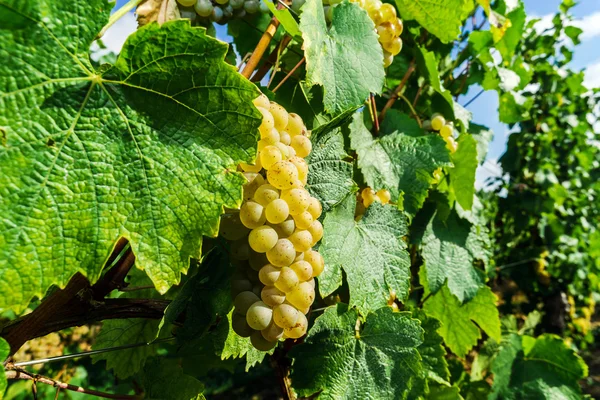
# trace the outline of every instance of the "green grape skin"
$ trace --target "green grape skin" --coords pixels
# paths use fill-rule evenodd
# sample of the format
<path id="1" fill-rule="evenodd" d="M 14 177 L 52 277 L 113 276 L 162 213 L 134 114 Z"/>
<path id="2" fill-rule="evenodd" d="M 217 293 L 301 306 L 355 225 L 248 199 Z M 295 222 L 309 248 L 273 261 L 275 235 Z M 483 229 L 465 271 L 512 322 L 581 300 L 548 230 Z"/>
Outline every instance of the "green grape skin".
<path id="1" fill-rule="evenodd" d="M 260 253 L 264 253 L 274 247 L 278 240 L 278 236 L 275 230 L 269 226 L 264 225 L 257 228 L 253 229 L 250 233 L 248 237 L 248 242 L 250 246 L 255 252 Z"/>
<path id="2" fill-rule="evenodd" d="M 296 260 L 290 267 L 296 274 L 301 282 L 307 281 L 311 279 L 313 275 L 312 265 L 308 262 L 304 260 Z M 305 253 L 301 253 L 302 257 Z"/>
<path id="3" fill-rule="evenodd" d="M 303 213 L 296 215 L 293 216 L 296 226 L 297 229 L 304 230 L 308 229 L 314 221 L 314 219 L 311 213 L 307 211 L 304 211 Z"/>
<path id="4" fill-rule="evenodd" d="M 291 268 L 287 267 L 281 267 L 280 274 L 277 280 L 274 284 L 275 287 L 285 293 L 289 292 L 296 287 L 299 283 L 299 279 L 297 274 Z"/>
<path id="5" fill-rule="evenodd" d="M 285 293 L 273 286 L 265 286 L 261 291 L 261 300 L 269 306 L 273 307 L 283 303 L 285 300 Z"/>
<path id="6" fill-rule="evenodd" d="M 273 286 L 279 277 L 281 272 L 280 268 L 275 267 L 271 264 L 267 264 L 261 268 L 258 274 L 260 282 L 266 286 Z"/>
<path id="7" fill-rule="evenodd" d="M 218 23 L 223 19 L 223 12 L 221 8 L 219 7 L 214 7 L 212 12 L 210 16 L 210 20 L 211 20 Z"/>
<path id="8" fill-rule="evenodd" d="M 313 250 L 310 250 L 304 253 L 304 260 L 310 263 L 312 267 L 313 271 L 313 277 L 319 276 L 322 272 L 324 268 L 324 262 L 323 258 L 321 254 Z"/>
<path id="9" fill-rule="evenodd" d="M 279 131 L 283 131 L 288 124 L 289 117 L 287 112 L 284 107 L 272 101 L 269 109 L 274 119 L 274 124 L 275 128 Z"/>
<path id="10" fill-rule="evenodd" d="M 185 7 L 189 7 L 193 6 L 196 2 L 195 0 L 179 0 L 177 1 L 181 6 Z"/>
<path id="11" fill-rule="evenodd" d="M 263 336 L 261 332 L 254 332 L 250 337 L 251 344 L 258 350 L 261 351 L 268 351 L 275 347 L 277 345 L 277 341 L 273 341 L 273 342 L 266 340 Z"/>
<path id="12" fill-rule="evenodd" d="M 281 199 L 275 199 L 267 205 L 265 213 L 266 219 L 269 223 L 274 224 L 279 224 L 283 222 L 288 218 L 289 214 L 289 206 L 287 202 Z"/>
<path id="13" fill-rule="evenodd" d="M 309 282 L 302 282 L 291 291 L 288 293 L 286 293 L 286 300 L 292 305 L 298 309 L 305 309 L 310 307 L 314 301 L 315 295 L 314 289 Z"/>
<path id="14" fill-rule="evenodd" d="M 269 184 L 263 184 L 255 191 L 254 195 L 253 200 L 264 207 L 267 207 L 269 203 L 277 199 L 279 199 L 280 195 L 278 190 L 273 186 Z"/>
<path id="15" fill-rule="evenodd" d="M 277 232 L 280 238 L 288 238 L 295 230 L 295 223 L 293 219 L 294 218 L 288 217 L 286 220 L 278 224 L 274 225 L 273 226 L 273 227 Z"/>
<path id="16" fill-rule="evenodd" d="M 290 265 L 296 257 L 296 252 L 292 243 L 287 239 L 279 239 L 276 245 L 265 254 L 267 254 L 267 258 L 272 265 L 279 267 L 284 267 Z"/>
<path id="17" fill-rule="evenodd" d="M 232 319 L 231 321 L 234 332 L 241 337 L 250 337 L 253 332 L 255 332 L 248 324 L 246 320 L 246 316 L 235 312 L 232 315 Z"/>
<path id="18" fill-rule="evenodd" d="M 234 306 L 239 314 L 245 315 L 250 307 L 255 303 L 261 299 L 250 291 L 245 291 L 240 293 L 235 297 L 234 302 Z"/>
<path id="19" fill-rule="evenodd" d="M 292 339 L 297 339 L 305 335 L 307 331 L 308 325 L 308 321 L 306 317 L 303 313 L 300 313 L 296 322 L 293 327 L 284 330 L 284 337 Z"/>
<path id="20" fill-rule="evenodd" d="M 197 14 L 203 17 L 207 17 L 211 15 L 214 7 L 211 2 L 210 0 L 199 0 L 195 3 L 194 8 Z"/>
<path id="21" fill-rule="evenodd" d="M 299 311 L 291 305 L 283 303 L 285 304 L 278 305 L 273 308 L 273 321 L 280 327 L 284 329 L 293 327 L 298 319 Z"/>
<path id="22" fill-rule="evenodd" d="M 288 238 L 292 243 L 294 245 L 294 249 L 298 252 L 304 252 L 310 250 L 313 245 L 314 240 L 311 234 L 308 230 L 297 230 Z"/>
<path id="23" fill-rule="evenodd" d="M 283 155 L 280 149 L 275 145 L 269 145 L 264 148 L 260 153 L 260 160 L 262 165 L 265 170 L 269 170 L 276 163 L 283 160 Z"/>
<path id="24" fill-rule="evenodd" d="M 309 205 L 307 209 L 308 213 L 309 212 L 315 221 L 317 219 L 321 216 L 322 212 L 322 206 L 318 199 L 311 197 L 309 200 Z"/>
<path id="25" fill-rule="evenodd" d="M 298 180 L 298 170 L 294 164 L 286 160 L 275 163 L 268 171 L 267 176 L 270 184 L 281 190 L 284 190 L 292 188 Z"/>
<path id="26" fill-rule="evenodd" d="M 262 301 L 258 301 L 251 305 L 246 314 L 246 319 L 248 324 L 251 328 L 259 331 L 266 328 L 270 324 L 272 320 L 273 314 L 273 310 L 266 304 Z"/>
<path id="27" fill-rule="evenodd" d="M 291 145 L 295 151 L 297 156 L 304 158 L 308 156 L 312 150 L 312 144 L 309 138 L 305 136 L 300 135 L 292 136 Z"/>
<path id="28" fill-rule="evenodd" d="M 282 191 L 281 195 L 281 199 L 287 202 L 289 209 L 289 213 L 291 216 L 300 214 L 307 210 L 310 203 L 310 195 L 305 189 L 301 188 L 294 188 Z"/>
<path id="29" fill-rule="evenodd" d="M 248 201 L 243 204 L 240 210 L 240 219 L 242 223 L 246 228 L 253 229 L 257 228 L 263 225 L 266 221 L 266 217 L 264 207 L 257 203 L 252 201 Z"/>
<path id="30" fill-rule="evenodd" d="M 244 1 L 245 0 L 229 0 L 229 5 L 231 5 L 233 9 L 237 10 L 243 7 Z M 267 99 L 267 107 L 268 105 L 268 97 Z"/>
<path id="31" fill-rule="evenodd" d="M 275 342 L 280 339 L 283 335 L 283 329 L 272 322 L 271 323 L 267 328 L 266 328 L 261 331 L 262 335 L 264 339 L 270 342 Z"/>
<path id="32" fill-rule="evenodd" d="M 253 14 L 257 12 L 259 10 L 260 6 L 259 2 L 255 0 L 249 0 L 245 2 L 244 7 L 245 11 L 249 14 Z"/>
<path id="33" fill-rule="evenodd" d="M 320 221 L 316 220 L 315 220 L 307 230 L 311 235 L 313 241 L 310 247 L 312 247 L 322 239 L 324 231 L 323 232 L 323 227 Z"/>

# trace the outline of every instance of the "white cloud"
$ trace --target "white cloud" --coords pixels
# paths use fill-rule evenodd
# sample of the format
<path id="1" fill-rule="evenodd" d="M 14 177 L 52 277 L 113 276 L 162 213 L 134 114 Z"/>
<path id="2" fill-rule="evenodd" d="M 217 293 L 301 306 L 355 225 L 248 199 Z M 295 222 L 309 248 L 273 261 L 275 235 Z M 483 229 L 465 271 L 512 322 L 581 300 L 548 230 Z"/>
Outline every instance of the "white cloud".
<path id="1" fill-rule="evenodd" d="M 591 88 L 600 87 L 600 59 L 592 63 L 587 66 L 585 72 L 585 78 L 584 83 L 586 87 Z"/>
<path id="2" fill-rule="evenodd" d="M 584 31 L 579 38 L 583 41 L 591 40 L 596 37 L 600 36 L 600 11 L 586 16 L 582 18 L 573 20 L 571 25 L 578 27 Z M 536 23 L 535 28 L 538 33 L 553 27 L 552 21 L 554 17 L 554 14 L 548 14 L 543 16 L 537 16 L 533 15 L 528 19 L 541 19 Z"/>
<path id="3" fill-rule="evenodd" d="M 117 21 L 109 28 L 101 39 L 107 48 L 106 50 L 97 50 L 98 48 L 96 41 L 92 45 L 93 58 L 97 60 L 101 56 L 111 51 L 117 54 L 119 53 L 124 43 L 129 35 L 136 31 L 137 27 L 137 21 L 135 15 L 131 12 L 126 14 Z"/>
<path id="4" fill-rule="evenodd" d="M 497 159 L 487 159 L 482 165 L 478 166 L 476 173 L 476 179 L 475 186 L 477 190 L 482 190 L 489 191 L 493 190 L 498 187 L 499 183 L 495 183 L 494 185 L 490 185 L 489 182 L 486 182 L 488 178 L 497 177 L 502 177 L 502 169 Z"/>

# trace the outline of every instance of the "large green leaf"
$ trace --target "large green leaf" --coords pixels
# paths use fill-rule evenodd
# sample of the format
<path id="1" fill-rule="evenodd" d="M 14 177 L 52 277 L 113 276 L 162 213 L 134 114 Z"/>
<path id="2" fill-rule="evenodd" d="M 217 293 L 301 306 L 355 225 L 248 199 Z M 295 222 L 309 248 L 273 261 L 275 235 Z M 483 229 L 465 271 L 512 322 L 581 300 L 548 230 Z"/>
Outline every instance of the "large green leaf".
<path id="1" fill-rule="evenodd" d="M 10 354 L 10 347 L 8 343 L 2 338 L 0 338 L 0 363 L 3 363 Z M 0 400 L 2 399 L 6 390 L 8 383 L 5 374 L 4 368 L 0 368 Z"/>
<path id="2" fill-rule="evenodd" d="M 342 283 L 342 268 L 345 272 L 350 291 L 350 306 L 355 306 L 362 312 L 372 311 L 386 305 L 391 290 L 396 291 L 398 298 L 403 299 L 408 295 L 410 284 L 410 260 L 403 237 L 407 234 L 407 223 L 404 214 L 393 206 L 373 203 L 358 222 L 354 219 L 356 203 L 356 197 L 350 194 L 343 202 L 327 214 L 324 223 L 324 238 L 319 249 L 325 260 L 325 270 L 318 279 L 320 292 L 324 297 L 336 290 Z"/>
<path id="3" fill-rule="evenodd" d="M 386 188 L 390 191 L 394 200 L 404 198 L 403 203 L 398 205 L 413 216 L 421 206 L 426 198 L 428 189 L 433 179 L 433 172 L 439 167 L 451 165 L 448 151 L 445 147 L 445 142 L 437 135 L 416 136 L 412 125 L 407 125 L 411 135 L 403 134 L 405 126 L 395 126 L 396 130 L 375 139 L 364 123 L 362 113 L 356 113 L 350 127 L 351 146 L 358 153 L 358 166 L 363 174 L 368 185 L 376 189 Z"/>
<path id="4" fill-rule="evenodd" d="M 0 276 L 0 308 L 23 309 L 34 296 L 41 297 L 53 283 L 63 287 L 75 272 L 81 271 L 92 281 L 96 279 L 117 238 L 126 237 L 132 245 L 138 267 L 144 268 L 159 291 L 164 293 L 188 269 L 190 257 L 199 257 L 202 235 L 216 235 L 222 208 L 240 205 L 243 177 L 234 169 L 239 162 L 254 158 L 259 115 L 250 100 L 258 95 L 257 89 L 222 60 L 228 47 L 183 20 L 144 26 L 128 39 L 115 65 L 104 65 L 96 72 L 89 61 L 88 50 L 95 35 L 106 22 L 112 5 L 106 0 L 93 0 L 81 2 L 0 0 L 0 20 L 14 17 L 15 25 L 0 24 L 0 57 L 4 60 L 0 66 L 0 124 L 5 140 L 0 150 Z"/>
<path id="5" fill-rule="evenodd" d="M 162 400 L 166 399 L 173 400 L 201 400 L 205 398 L 202 394 L 204 386 L 201 382 L 194 378 L 184 374 L 182 368 L 175 359 L 156 358 L 151 360 L 145 365 L 143 373 L 141 376 L 141 384 L 144 389 L 144 399 L 149 400 Z"/>
<path id="6" fill-rule="evenodd" d="M 408 313 L 395 313 L 387 306 L 367 316 L 362 329 L 357 330 L 358 311 L 340 303 L 337 307 L 329 309 L 317 319 L 305 340 L 304 344 L 294 347 L 290 353 L 294 360 L 291 378 L 293 387 L 300 396 L 307 396 L 320 391 L 319 399 L 401 399 L 405 397 L 421 371 L 421 361 L 417 348 L 423 341 L 423 333 L 418 320 L 411 319 Z"/>
<path id="7" fill-rule="evenodd" d="M 464 210 L 470 210 L 473 204 L 473 200 L 475 189 L 475 177 L 478 164 L 477 159 L 477 142 L 470 134 L 461 134 L 457 140 L 458 150 L 450 156 L 455 167 L 450 170 L 450 181 L 457 201 Z"/>
<path id="8" fill-rule="evenodd" d="M 486 259 L 486 253 L 482 246 L 486 243 L 485 238 L 479 239 L 479 236 L 487 235 L 487 232 L 478 230 L 476 226 L 466 220 L 461 218 L 453 210 L 445 219 L 442 212 L 436 211 L 432 215 L 428 215 L 427 224 L 421 242 L 428 289 L 434 293 L 438 292 L 446 282 L 451 293 L 458 297 L 461 302 L 473 298 L 485 282 L 485 273 L 472 265 L 476 259 Z"/>
<path id="9" fill-rule="evenodd" d="M 499 342 L 501 336 L 499 313 L 496 304 L 497 298 L 487 286 L 481 288 L 474 298 L 463 304 L 444 286 L 440 291 L 433 295 L 424 303 L 423 308 L 428 315 L 437 319 L 442 323 L 438 331 L 443 338 L 447 346 L 459 357 L 464 357 L 471 348 L 476 345 L 481 336 L 480 329 Z"/>
<path id="10" fill-rule="evenodd" d="M 588 375 L 588 369 L 584 361 L 559 337 L 552 335 L 543 335 L 537 338 L 512 334 L 503 340 L 498 354 L 492 364 L 491 370 L 494 374 L 494 382 L 490 399 L 505 399 L 509 400 L 526 398 L 531 399 L 578 399 L 582 398 L 581 392 L 578 381 Z"/>
<path id="11" fill-rule="evenodd" d="M 352 178 L 353 174 L 353 164 L 347 159 L 349 158 L 344 149 L 344 139 L 340 127 L 333 130 L 319 135 L 313 135 L 312 139 L 313 145 L 313 150 L 306 160 L 309 166 L 308 182 L 306 187 L 312 195 L 319 199 L 325 212 L 329 211 L 330 209 L 350 194 L 354 187 L 356 186 Z"/>
<path id="12" fill-rule="evenodd" d="M 345 110 L 362 104 L 371 93 L 380 93 L 384 82 L 383 55 L 373 23 L 366 12 L 357 3 L 342 2 L 333 9 L 333 19 L 328 29 L 321 0 L 309 0 L 303 5 L 300 26 L 303 38 L 307 68 L 307 80 L 311 85 L 318 84 L 323 86 L 325 110 L 332 114 L 336 114 Z"/>
<path id="13" fill-rule="evenodd" d="M 474 5 L 472 0 L 444 0 L 440 1 L 422 0 L 395 0 L 402 19 L 407 20 L 416 20 L 426 29 L 445 43 L 451 42 L 459 35 L 462 22 L 472 10 Z"/>

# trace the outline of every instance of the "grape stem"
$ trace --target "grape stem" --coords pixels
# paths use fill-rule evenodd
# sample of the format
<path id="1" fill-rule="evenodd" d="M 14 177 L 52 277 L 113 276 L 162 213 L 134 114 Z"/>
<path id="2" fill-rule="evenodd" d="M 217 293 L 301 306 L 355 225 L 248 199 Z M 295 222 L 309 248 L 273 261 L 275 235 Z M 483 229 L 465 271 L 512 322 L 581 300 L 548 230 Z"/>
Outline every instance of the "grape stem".
<path id="1" fill-rule="evenodd" d="M 370 105 L 372 109 L 372 113 L 375 130 L 375 135 L 378 135 L 380 127 L 379 124 L 379 120 L 377 116 L 378 115 L 375 100 L 374 94 L 372 92 L 369 97 L 369 99 Z"/>
<path id="2" fill-rule="evenodd" d="M 410 64 L 406 72 L 399 85 L 395 89 L 379 115 L 379 122 L 383 121 L 386 113 L 393 105 L 406 85 L 407 81 L 415 70 L 415 60 L 413 59 Z"/>
<path id="3" fill-rule="evenodd" d="M 113 24 L 125 15 L 130 11 L 135 8 L 145 0 L 131 0 L 124 5 L 111 15 L 108 22 L 96 37 L 95 40 L 100 39 Z"/>
<path id="4" fill-rule="evenodd" d="M 305 62 L 305 57 L 303 57 L 288 73 L 279 83 L 273 90 L 273 93 L 275 93 L 290 76 Z"/>
<path id="5" fill-rule="evenodd" d="M 5 374 L 6 378 L 11 380 L 15 379 L 26 380 L 31 380 L 34 384 L 34 388 L 37 383 L 43 383 L 54 387 L 58 390 L 62 389 L 72 391 L 102 398 L 111 399 L 131 400 L 132 399 L 142 399 L 143 395 L 133 395 L 113 394 L 90 389 L 86 389 L 82 387 L 69 384 L 36 374 L 32 374 L 20 369 L 16 369 L 14 370 L 6 371 Z"/>
<path id="6" fill-rule="evenodd" d="M 271 53 L 265 62 L 256 72 L 251 79 L 252 82 L 260 82 L 268 72 L 271 68 L 277 61 L 280 54 L 286 49 L 287 45 L 291 42 L 292 38 L 290 35 L 285 35 L 278 45 Z"/>

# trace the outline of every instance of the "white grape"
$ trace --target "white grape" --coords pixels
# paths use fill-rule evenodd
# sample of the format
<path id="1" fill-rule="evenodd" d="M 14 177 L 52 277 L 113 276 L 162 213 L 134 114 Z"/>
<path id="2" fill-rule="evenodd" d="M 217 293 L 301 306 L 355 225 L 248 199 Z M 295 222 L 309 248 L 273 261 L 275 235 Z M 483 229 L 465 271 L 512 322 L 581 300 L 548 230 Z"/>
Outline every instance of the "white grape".
<path id="1" fill-rule="evenodd" d="M 250 338 L 251 343 L 257 350 L 262 351 L 268 351 L 270 350 L 277 345 L 277 341 L 269 341 L 264 338 L 261 332 L 253 332 Z"/>
<path id="2" fill-rule="evenodd" d="M 257 203 L 252 201 L 248 201 L 244 204 L 243 204 L 240 210 L 240 220 L 244 226 L 250 229 L 254 229 L 259 227 L 263 225 L 266 221 L 266 217 L 264 207 Z"/>
<path id="3" fill-rule="evenodd" d="M 289 267 L 294 271 L 298 277 L 299 281 L 307 281 L 311 279 L 313 275 L 313 271 L 312 267 L 310 263 L 304 260 L 297 260 Z M 304 256 L 304 253 L 301 253 L 301 256 Z"/>
<path id="4" fill-rule="evenodd" d="M 293 243 L 294 247 L 297 252 L 304 252 L 310 250 L 313 244 L 313 238 L 311 234 L 308 230 L 296 230 L 288 239 Z"/>
<path id="5" fill-rule="evenodd" d="M 285 303 L 274 307 L 272 315 L 273 321 L 280 327 L 285 329 L 293 327 L 298 319 L 300 312 L 299 314 L 298 310 L 291 305 Z"/>
<path id="6" fill-rule="evenodd" d="M 291 145 L 294 149 L 298 156 L 304 158 L 308 156 L 312 150 L 312 144 L 309 138 L 301 135 L 297 135 L 292 137 Z"/>
<path id="7" fill-rule="evenodd" d="M 275 224 L 279 224 L 285 221 L 288 217 L 290 212 L 288 203 L 281 199 L 275 199 L 268 204 L 265 211 L 266 220 L 270 223 Z"/>
<path id="8" fill-rule="evenodd" d="M 249 233 L 248 240 L 250 246 L 255 252 L 260 253 L 264 253 L 274 247 L 278 240 L 278 236 L 275 230 L 269 226 L 264 225 L 254 229 Z"/>
<path id="9" fill-rule="evenodd" d="M 269 170 L 276 162 L 282 161 L 283 157 L 282 153 L 278 147 L 274 145 L 269 145 L 264 148 L 260 153 L 260 160 L 262 165 L 265 170 Z"/>
<path id="10" fill-rule="evenodd" d="M 266 304 L 272 307 L 281 304 L 285 301 L 285 293 L 273 286 L 265 286 L 261 292 L 261 300 Z"/>
<path id="11" fill-rule="evenodd" d="M 307 209 L 308 212 L 312 215 L 313 219 L 317 219 L 321 216 L 322 212 L 322 206 L 318 199 L 311 197 L 309 200 L 309 205 Z"/>
<path id="12" fill-rule="evenodd" d="M 274 118 L 274 124 L 275 128 L 279 131 L 283 131 L 286 127 L 288 123 L 288 119 L 289 119 L 287 111 L 280 105 L 274 102 L 271 102 L 269 110 Z"/>
<path id="13" fill-rule="evenodd" d="M 270 184 L 274 186 L 279 189 L 288 189 L 294 186 L 294 185 L 298 180 L 298 171 L 295 165 L 288 161 L 279 161 L 272 166 L 269 170 L 267 174 L 268 179 Z"/>
<path id="14" fill-rule="evenodd" d="M 288 267 L 282 267 L 279 276 L 277 280 L 274 284 L 275 287 L 285 293 L 289 292 L 299 284 L 299 280 L 298 276 L 294 271 L 294 270 Z"/>
<path id="15" fill-rule="evenodd" d="M 271 264 L 275 265 L 273 266 L 284 267 L 290 265 L 293 261 L 296 256 L 296 252 L 292 243 L 287 239 L 279 239 L 275 246 L 267 252 L 267 258 Z"/>
<path id="16" fill-rule="evenodd" d="M 260 300 L 260 298 L 250 291 L 245 291 L 240 293 L 235 297 L 234 301 L 234 305 L 238 313 L 245 315 L 252 304 Z"/>
<path id="17" fill-rule="evenodd" d="M 280 268 L 275 267 L 271 264 L 267 264 L 261 268 L 258 275 L 261 283 L 267 286 L 273 286 L 279 277 L 281 272 Z"/>
<path id="18" fill-rule="evenodd" d="M 314 221 L 314 219 L 311 213 L 307 211 L 304 211 L 303 213 L 296 215 L 293 216 L 296 226 L 297 229 L 304 230 L 309 228 Z"/>
<path id="19" fill-rule="evenodd" d="M 304 253 L 304 260 L 310 263 L 313 269 L 313 277 L 319 276 L 322 272 L 324 268 L 324 260 L 321 254 L 313 250 L 310 250 Z"/>
<path id="20" fill-rule="evenodd" d="M 315 220 L 307 230 L 311 235 L 313 241 L 310 247 L 312 247 L 322 239 L 324 231 L 323 232 L 323 227 L 320 221 L 316 220 Z"/>
<path id="21" fill-rule="evenodd" d="M 271 323 L 273 315 L 273 310 L 266 304 L 262 301 L 258 301 L 251 305 L 246 314 L 246 319 L 248 324 L 251 328 L 256 330 L 260 330 L 264 329 Z"/>
<path id="22" fill-rule="evenodd" d="M 308 321 L 306 317 L 303 313 L 300 313 L 296 322 L 292 327 L 284 330 L 284 336 L 291 339 L 297 339 L 305 335 L 307 331 L 308 325 Z"/>
<path id="23" fill-rule="evenodd" d="M 302 213 L 307 210 L 310 203 L 310 195 L 305 189 L 301 188 L 295 188 L 291 189 L 282 191 L 281 195 L 281 199 L 287 202 L 289 209 L 289 214 L 293 215 L 297 215 Z"/>
<path id="24" fill-rule="evenodd" d="M 265 207 L 274 200 L 279 199 L 279 190 L 273 186 L 269 184 L 263 184 L 255 191 L 253 200 L 261 205 Z"/>
<path id="25" fill-rule="evenodd" d="M 283 335 L 283 329 L 272 322 L 269 326 L 261 331 L 262 335 L 267 341 L 271 342 L 275 342 L 280 339 Z"/>
<path id="26" fill-rule="evenodd" d="M 292 290 L 286 294 L 286 300 L 295 307 L 299 309 L 305 309 L 310 307 L 314 301 L 315 295 L 314 289 L 309 282 L 303 282 L 298 285 Z"/>

